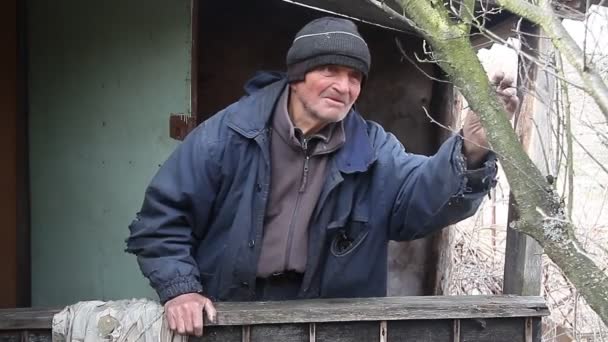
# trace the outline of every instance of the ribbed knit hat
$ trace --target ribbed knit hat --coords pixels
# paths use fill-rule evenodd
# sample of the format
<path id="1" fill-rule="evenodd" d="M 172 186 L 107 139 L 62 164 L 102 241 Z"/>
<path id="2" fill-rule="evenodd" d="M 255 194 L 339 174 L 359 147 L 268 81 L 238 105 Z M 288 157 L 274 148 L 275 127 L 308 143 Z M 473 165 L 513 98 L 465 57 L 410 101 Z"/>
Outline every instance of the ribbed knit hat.
<path id="1" fill-rule="evenodd" d="M 312 21 L 303 27 L 297 34 L 287 54 L 287 67 L 288 81 L 291 82 L 304 80 L 306 73 L 316 67 L 331 64 L 346 66 L 357 70 L 367 77 L 370 68 L 371 60 L 370 52 L 366 43 L 359 33 L 355 24 L 350 20 L 332 17 L 324 17 Z"/>

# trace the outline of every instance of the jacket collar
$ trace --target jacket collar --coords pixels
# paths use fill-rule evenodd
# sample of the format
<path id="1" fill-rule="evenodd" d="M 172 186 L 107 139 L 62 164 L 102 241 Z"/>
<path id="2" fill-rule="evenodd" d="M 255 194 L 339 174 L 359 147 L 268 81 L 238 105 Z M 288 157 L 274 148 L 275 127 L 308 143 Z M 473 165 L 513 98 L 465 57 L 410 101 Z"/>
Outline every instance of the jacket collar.
<path id="1" fill-rule="evenodd" d="M 287 85 L 287 81 L 283 73 L 264 73 L 257 75 L 253 82 L 262 78 L 264 82 L 260 88 L 252 87 L 250 81 L 245 88 L 248 94 L 234 105 L 234 109 L 227 112 L 227 125 L 238 133 L 247 138 L 252 139 L 265 132 L 270 124 L 270 118 L 277 102 L 282 92 Z M 368 125 L 356 110 L 352 109 L 344 119 L 345 143 L 335 154 L 336 167 L 343 173 L 365 172 L 377 159 L 367 129 Z"/>

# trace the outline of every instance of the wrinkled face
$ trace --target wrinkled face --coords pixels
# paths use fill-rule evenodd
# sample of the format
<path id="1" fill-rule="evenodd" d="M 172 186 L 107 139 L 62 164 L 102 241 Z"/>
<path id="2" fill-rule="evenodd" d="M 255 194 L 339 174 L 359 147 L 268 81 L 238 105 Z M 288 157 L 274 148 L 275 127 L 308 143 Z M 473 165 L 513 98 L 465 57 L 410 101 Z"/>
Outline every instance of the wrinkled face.
<path id="1" fill-rule="evenodd" d="M 291 83 L 291 92 L 294 100 L 300 102 L 305 114 L 308 120 L 314 122 L 318 125 L 324 125 L 333 122 L 337 122 L 345 118 L 345 117 L 360 94 L 362 80 L 363 76 L 361 72 L 348 67 L 335 65 L 326 65 L 313 69 L 307 73 L 304 81 Z"/>

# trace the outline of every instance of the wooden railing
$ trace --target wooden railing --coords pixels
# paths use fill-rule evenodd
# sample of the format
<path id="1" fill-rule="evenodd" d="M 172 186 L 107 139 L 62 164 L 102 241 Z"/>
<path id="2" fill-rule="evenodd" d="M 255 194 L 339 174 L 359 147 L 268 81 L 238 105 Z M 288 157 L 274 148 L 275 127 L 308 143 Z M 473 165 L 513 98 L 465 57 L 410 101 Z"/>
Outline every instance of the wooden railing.
<path id="1" fill-rule="evenodd" d="M 309 300 L 277 302 L 217 303 L 217 323 L 206 322 L 203 341 L 244 342 L 302 341 L 319 342 L 376 341 L 380 342 L 409 341 L 446 341 L 539 342 L 541 338 L 541 317 L 549 313 L 543 297 L 499 296 L 429 296 L 425 297 L 401 297 Z M 50 341 L 52 317 L 59 309 L 33 309 L 0 309 L 0 341 L 30 342 Z"/>

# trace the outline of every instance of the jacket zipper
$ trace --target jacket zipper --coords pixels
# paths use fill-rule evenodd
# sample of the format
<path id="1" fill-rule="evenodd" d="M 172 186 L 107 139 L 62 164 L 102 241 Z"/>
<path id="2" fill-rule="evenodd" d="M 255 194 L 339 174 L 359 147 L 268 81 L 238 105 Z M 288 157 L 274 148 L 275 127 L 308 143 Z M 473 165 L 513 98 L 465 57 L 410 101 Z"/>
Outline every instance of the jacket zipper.
<path id="1" fill-rule="evenodd" d="M 290 251 L 292 246 L 293 240 L 293 234 L 294 226 L 301 200 L 302 195 L 306 188 L 309 169 L 309 163 L 310 157 L 308 149 L 308 139 L 304 138 L 302 141 L 302 148 L 305 156 L 304 161 L 302 177 L 300 189 L 299 189 L 293 214 L 291 220 L 288 233 L 288 239 L 285 252 L 285 261 L 284 270 L 288 272 L 288 268 L 290 261 Z"/>
<path id="2" fill-rule="evenodd" d="M 308 174 L 309 168 L 309 164 L 310 156 L 308 152 L 308 139 L 304 138 L 302 142 L 302 146 L 305 156 L 304 162 L 303 173 L 301 184 L 299 191 L 299 193 L 303 193 L 305 190 L 307 183 Z"/>

